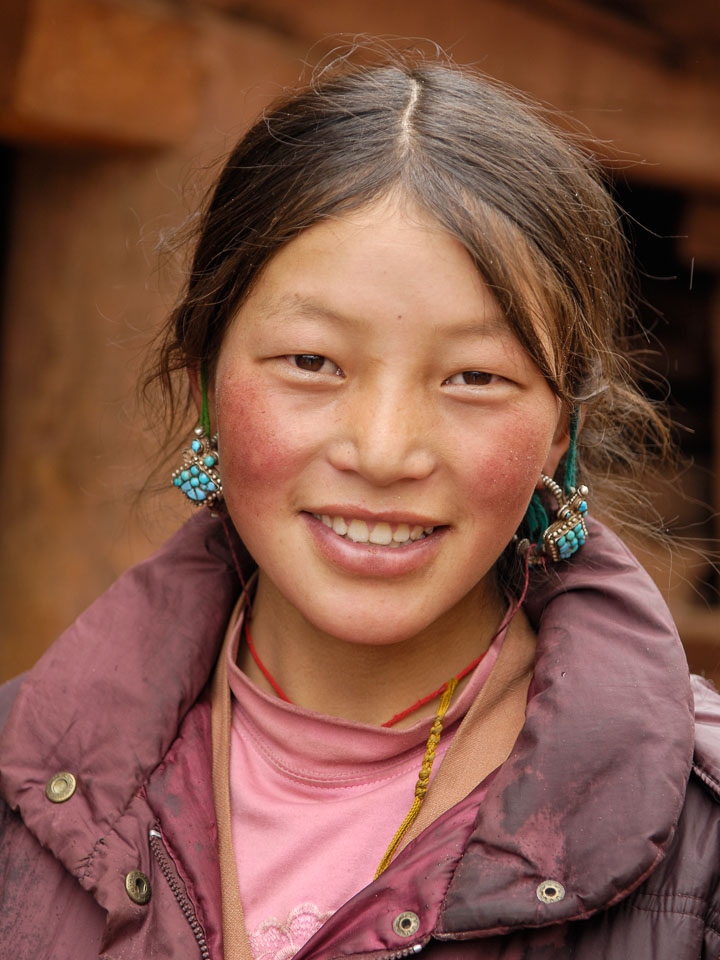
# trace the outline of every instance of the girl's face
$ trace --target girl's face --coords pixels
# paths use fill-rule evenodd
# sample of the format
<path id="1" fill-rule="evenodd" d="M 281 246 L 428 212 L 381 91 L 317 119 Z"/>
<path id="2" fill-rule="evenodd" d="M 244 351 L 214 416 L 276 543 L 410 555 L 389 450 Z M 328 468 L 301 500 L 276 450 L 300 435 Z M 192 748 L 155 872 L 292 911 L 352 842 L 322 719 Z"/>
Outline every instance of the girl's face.
<path id="1" fill-rule="evenodd" d="M 275 254 L 226 334 L 216 367 L 214 394 L 226 504 L 237 530 L 260 567 L 260 578 L 285 608 L 316 629 L 351 642 L 381 645 L 413 637 L 432 624 L 476 607 L 492 589 L 492 567 L 521 522 L 541 471 L 552 474 L 567 443 L 559 402 L 509 328 L 465 249 L 422 211 L 388 201 L 308 229 Z"/>

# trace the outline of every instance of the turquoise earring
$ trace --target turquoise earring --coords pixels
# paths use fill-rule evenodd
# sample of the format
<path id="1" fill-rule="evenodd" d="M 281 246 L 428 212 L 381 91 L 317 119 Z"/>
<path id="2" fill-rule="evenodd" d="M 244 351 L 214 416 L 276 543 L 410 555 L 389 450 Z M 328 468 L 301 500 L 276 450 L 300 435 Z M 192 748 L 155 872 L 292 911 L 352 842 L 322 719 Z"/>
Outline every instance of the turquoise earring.
<path id="1" fill-rule="evenodd" d="M 556 562 L 570 558 L 585 542 L 588 536 L 586 521 L 588 510 L 588 501 L 589 491 L 587 486 L 581 484 L 577 489 L 573 487 L 569 496 L 565 495 L 563 491 L 555 481 L 541 473 L 541 480 L 558 502 L 557 519 L 546 528 L 542 535 L 541 546 L 536 552 Z"/>
<path id="2" fill-rule="evenodd" d="M 204 505 L 213 506 L 222 496 L 222 484 L 219 472 L 219 455 L 217 447 L 218 435 L 210 436 L 210 422 L 207 391 L 207 369 L 203 363 L 200 374 L 202 401 L 200 421 L 190 445 L 183 453 L 183 463 L 172 473 L 172 484 L 191 502 L 196 506 Z"/>
<path id="3" fill-rule="evenodd" d="M 530 562 L 535 564 L 542 563 L 545 558 L 556 562 L 570 558 L 586 541 L 588 534 L 586 522 L 588 507 L 589 488 L 585 485 L 576 486 L 577 458 L 577 437 L 579 426 L 579 414 L 575 410 L 570 416 L 569 431 L 570 438 L 565 463 L 564 490 L 550 477 L 541 474 L 541 481 L 557 501 L 557 519 L 551 522 L 537 492 L 533 494 L 524 519 L 530 537 L 518 541 L 517 548 L 522 556 L 530 551 Z"/>

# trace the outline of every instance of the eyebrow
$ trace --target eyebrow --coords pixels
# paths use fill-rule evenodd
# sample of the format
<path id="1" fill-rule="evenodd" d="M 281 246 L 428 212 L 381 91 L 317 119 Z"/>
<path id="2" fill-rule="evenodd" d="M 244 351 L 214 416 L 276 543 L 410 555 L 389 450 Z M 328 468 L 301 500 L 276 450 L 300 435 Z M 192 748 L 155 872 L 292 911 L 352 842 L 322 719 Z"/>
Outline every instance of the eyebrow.
<path id="1" fill-rule="evenodd" d="M 345 317 L 319 302 L 311 298 L 300 297 L 287 294 L 270 304 L 270 311 L 277 316 L 298 315 L 314 319 L 320 318 L 339 324 L 345 324 L 351 318 Z"/>
<path id="2" fill-rule="evenodd" d="M 498 314 L 493 311 L 489 316 L 487 315 L 480 320 L 460 323 L 447 329 L 447 333 L 458 339 L 469 338 L 474 336 L 503 333 L 512 333 L 511 328 L 503 316 Z"/>
<path id="3" fill-rule="evenodd" d="M 357 318 L 339 313 L 313 298 L 285 295 L 269 305 L 269 312 L 276 317 L 294 315 L 308 318 L 325 320 L 337 326 L 345 326 L 349 323 L 357 322 Z M 444 329 L 445 333 L 457 339 L 465 339 L 475 336 L 485 336 L 492 334 L 512 332 L 505 318 L 497 310 L 490 310 L 480 319 L 465 320 Z"/>

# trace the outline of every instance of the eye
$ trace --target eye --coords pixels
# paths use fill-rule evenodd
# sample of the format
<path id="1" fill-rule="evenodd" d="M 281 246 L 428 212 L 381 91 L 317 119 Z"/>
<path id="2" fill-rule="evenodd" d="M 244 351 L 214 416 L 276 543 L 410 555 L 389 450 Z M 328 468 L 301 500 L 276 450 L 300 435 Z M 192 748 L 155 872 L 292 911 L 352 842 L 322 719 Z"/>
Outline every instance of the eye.
<path id="1" fill-rule="evenodd" d="M 339 367 L 326 357 L 322 355 L 308 354 L 294 354 L 286 357 L 289 363 L 299 369 L 308 372 L 333 374 L 337 376 L 342 376 L 342 372 Z"/>
<path id="2" fill-rule="evenodd" d="M 473 370 L 475 371 L 466 371 L 456 374 L 444 381 L 445 384 L 458 385 L 485 386 L 497 379 L 496 375 L 487 372 Z"/>

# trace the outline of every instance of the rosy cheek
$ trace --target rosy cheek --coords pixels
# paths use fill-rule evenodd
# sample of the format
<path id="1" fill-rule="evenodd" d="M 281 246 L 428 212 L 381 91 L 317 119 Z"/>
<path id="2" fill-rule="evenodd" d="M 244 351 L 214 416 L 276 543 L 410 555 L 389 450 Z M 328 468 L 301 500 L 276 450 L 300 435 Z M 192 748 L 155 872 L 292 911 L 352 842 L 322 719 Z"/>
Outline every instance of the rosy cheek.
<path id="1" fill-rule="evenodd" d="M 469 495 L 475 503 L 495 512 L 499 519 L 501 515 L 507 516 L 510 522 L 516 513 L 521 517 L 536 485 L 551 442 L 547 419 L 537 420 L 520 416 L 503 418 L 503 423 L 486 445 L 475 470 L 472 474 Z"/>
<path id="2" fill-rule="evenodd" d="M 259 483 L 267 486 L 289 474 L 296 459 L 296 434 L 286 415 L 282 416 L 268 395 L 256 382 L 246 379 L 225 384 L 217 390 L 218 423 L 220 436 L 220 448 L 223 477 L 227 492 L 228 484 L 254 485 Z"/>

